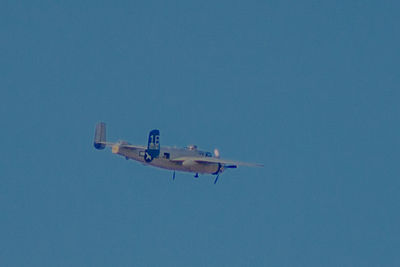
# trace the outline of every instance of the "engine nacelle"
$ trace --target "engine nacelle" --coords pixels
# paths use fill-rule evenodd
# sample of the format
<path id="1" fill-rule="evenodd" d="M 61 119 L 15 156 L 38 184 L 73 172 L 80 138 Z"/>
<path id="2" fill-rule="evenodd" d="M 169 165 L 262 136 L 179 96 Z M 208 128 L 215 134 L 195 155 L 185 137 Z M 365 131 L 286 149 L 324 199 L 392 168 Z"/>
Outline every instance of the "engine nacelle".
<path id="1" fill-rule="evenodd" d="M 182 165 L 186 167 L 193 167 L 199 165 L 198 163 L 192 160 L 186 160 L 182 162 Z"/>

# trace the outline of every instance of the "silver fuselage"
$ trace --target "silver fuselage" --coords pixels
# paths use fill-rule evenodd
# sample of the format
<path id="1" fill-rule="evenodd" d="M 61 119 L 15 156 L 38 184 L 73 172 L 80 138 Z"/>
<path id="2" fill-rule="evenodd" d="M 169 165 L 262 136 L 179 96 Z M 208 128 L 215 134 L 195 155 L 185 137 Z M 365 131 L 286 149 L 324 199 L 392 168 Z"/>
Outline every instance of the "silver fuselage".
<path id="1" fill-rule="evenodd" d="M 123 156 L 127 159 L 131 159 L 139 162 L 143 164 L 170 170 L 189 172 L 204 174 L 217 174 L 223 172 L 223 166 L 218 163 L 199 163 L 192 161 L 176 162 L 169 160 L 182 157 L 197 157 L 212 158 L 212 154 L 209 152 L 202 151 L 193 146 L 192 147 L 184 148 L 169 147 L 163 146 L 161 147 L 159 157 L 155 158 L 150 162 L 146 162 L 144 159 L 146 148 L 145 146 L 123 147 L 130 144 L 123 142 L 118 142 L 112 146 L 112 153 Z"/>

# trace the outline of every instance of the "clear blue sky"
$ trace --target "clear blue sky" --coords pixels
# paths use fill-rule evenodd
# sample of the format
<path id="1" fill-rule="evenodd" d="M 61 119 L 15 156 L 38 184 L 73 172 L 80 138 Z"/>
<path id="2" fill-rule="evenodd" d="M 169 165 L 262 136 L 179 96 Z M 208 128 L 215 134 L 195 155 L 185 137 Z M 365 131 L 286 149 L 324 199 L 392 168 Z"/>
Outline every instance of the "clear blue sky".
<path id="1" fill-rule="evenodd" d="M 400 235 L 399 100 L 400 22 L 398 1 L 165 1 L 14 1 L 2 0 L 0 7 L 0 266 L 400 266 Z M 123 139 L 136 144 L 145 144 L 149 129 L 158 128 L 161 132 L 161 144 L 184 146 L 192 142 L 209 151 L 218 146 L 224 158 L 265 163 L 264 169 L 242 168 L 225 172 L 215 186 L 211 175 L 194 179 L 191 174 L 178 173 L 174 182 L 170 172 L 141 165 L 93 148 L 92 142 L 96 121 L 107 121 L 109 140 Z"/>

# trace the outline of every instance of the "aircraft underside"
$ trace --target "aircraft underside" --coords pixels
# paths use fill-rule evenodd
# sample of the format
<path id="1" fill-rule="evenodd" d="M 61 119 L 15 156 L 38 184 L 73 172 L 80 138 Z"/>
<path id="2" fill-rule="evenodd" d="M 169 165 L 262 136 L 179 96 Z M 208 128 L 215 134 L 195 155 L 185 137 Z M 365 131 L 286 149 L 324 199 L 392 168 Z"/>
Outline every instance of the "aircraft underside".
<path id="1" fill-rule="evenodd" d="M 150 162 L 146 162 L 144 159 L 145 148 L 141 149 L 128 149 L 123 147 L 119 147 L 117 144 L 112 147 L 112 153 L 120 155 L 128 159 L 131 159 L 142 163 L 143 164 L 147 165 L 161 168 L 171 170 L 204 174 L 217 174 L 222 171 L 221 164 L 215 163 L 198 163 L 193 161 L 175 162 L 163 157 L 155 158 Z"/>

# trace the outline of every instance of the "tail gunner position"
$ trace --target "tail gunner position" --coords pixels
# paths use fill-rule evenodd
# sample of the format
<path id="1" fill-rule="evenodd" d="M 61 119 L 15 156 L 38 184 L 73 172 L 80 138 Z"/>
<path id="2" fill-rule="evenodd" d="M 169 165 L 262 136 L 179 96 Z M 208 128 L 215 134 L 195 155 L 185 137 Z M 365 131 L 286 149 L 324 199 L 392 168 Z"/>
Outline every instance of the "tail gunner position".
<path id="1" fill-rule="evenodd" d="M 150 131 L 147 146 L 133 145 L 123 141 L 112 143 L 106 142 L 106 126 L 104 122 L 100 122 L 96 125 L 94 141 L 94 147 L 101 150 L 107 146 L 111 147 L 112 153 L 123 156 L 127 159 L 135 160 L 145 164 L 174 171 L 173 176 L 175 180 L 175 171 L 193 172 L 197 178 L 199 174 L 210 174 L 217 175 L 214 184 L 218 181 L 220 173 L 229 168 L 237 168 L 239 165 L 251 167 L 262 167 L 263 165 L 259 164 L 240 162 L 228 160 L 220 159 L 218 150 L 214 149 L 214 156 L 209 152 L 198 150 L 196 145 L 191 145 L 184 148 L 166 147 L 160 147 L 160 131 L 155 129 Z"/>

